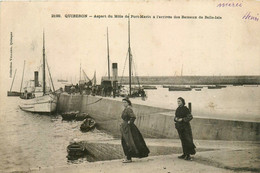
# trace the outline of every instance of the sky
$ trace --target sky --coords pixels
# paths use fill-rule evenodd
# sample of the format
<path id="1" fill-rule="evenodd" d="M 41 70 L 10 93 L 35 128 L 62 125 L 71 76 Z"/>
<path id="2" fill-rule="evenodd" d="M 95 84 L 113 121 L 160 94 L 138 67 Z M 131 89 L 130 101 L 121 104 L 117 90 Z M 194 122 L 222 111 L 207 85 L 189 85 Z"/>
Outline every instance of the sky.
<path id="1" fill-rule="evenodd" d="M 22 75 L 23 62 L 26 61 L 25 80 L 33 79 L 33 71 L 38 70 L 42 62 L 43 30 L 45 34 L 46 57 L 48 61 L 53 78 L 67 78 L 71 80 L 79 80 L 80 65 L 91 79 L 95 70 L 99 82 L 101 76 L 107 75 L 107 27 L 109 31 L 110 61 L 118 63 L 118 75 L 121 77 L 128 49 L 128 18 L 65 18 L 65 14 L 109 15 L 126 15 L 175 16 L 219 16 L 223 19 L 149 19 L 131 18 L 131 48 L 133 55 L 135 70 L 135 74 L 142 76 L 167 76 L 180 75 L 183 65 L 183 75 L 260 75 L 260 21 L 242 19 L 245 14 L 249 12 L 253 16 L 259 17 L 259 2 L 251 1 L 241 1 L 243 7 L 217 7 L 218 2 L 212 1 L 168 1 L 154 2 L 150 1 L 136 2 L 125 2 L 0 2 L 1 25 L 0 36 L 1 40 L 0 49 L 0 57 L 1 83 L 10 86 L 15 68 L 18 70 L 14 86 L 19 87 Z M 10 78 L 10 47 L 12 47 L 12 74 Z M 51 14 L 61 14 L 62 18 L 52 18 Z M 123 75 L 127 75 L 128 68 L 127 64 Z M 11 31 L 13 46 L 10 45 L 10 35 Z"/>

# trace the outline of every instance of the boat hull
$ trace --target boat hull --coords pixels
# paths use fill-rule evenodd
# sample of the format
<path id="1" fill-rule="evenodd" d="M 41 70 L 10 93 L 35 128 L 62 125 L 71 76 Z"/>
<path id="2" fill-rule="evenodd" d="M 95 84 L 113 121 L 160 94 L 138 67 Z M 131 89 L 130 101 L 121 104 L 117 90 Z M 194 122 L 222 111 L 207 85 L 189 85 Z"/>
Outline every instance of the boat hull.
<path id="1" fill-rule="evenodd" d="M 152 90 L 156 90 L 158 88 L 155 86 L 143 86 L 142 85 L 143 89 L 149 90 L 147 89 Z"/>
<path id="2" fill-rule="evenodd" d="M 219 89 L 226 88 L 226 86 L 218 85 L 214 86 L 208 86 L 208 89 Z"/>
<path id="3" fill-rule="evenodd" d="M 20 92 L 12 91 L 7 91 L 7 96 L 20 96 Z"/>
<path id="4" fill-rule="evenodd" d="M 193 89 L 186 87 L 169 87 L 168 90 L 171 91 L 190 91 Z"/>
<path id="5" fill-rule="evenodd" d="M 57 101 L 57 96 L 52 94 L 48 94 L 50 95 L 46 95 L 30 99 L 21 99 L 21 101 L 19 107 L 23 110 L 28 112 L 41 113 L 50 113 L 56 111 Z"/>

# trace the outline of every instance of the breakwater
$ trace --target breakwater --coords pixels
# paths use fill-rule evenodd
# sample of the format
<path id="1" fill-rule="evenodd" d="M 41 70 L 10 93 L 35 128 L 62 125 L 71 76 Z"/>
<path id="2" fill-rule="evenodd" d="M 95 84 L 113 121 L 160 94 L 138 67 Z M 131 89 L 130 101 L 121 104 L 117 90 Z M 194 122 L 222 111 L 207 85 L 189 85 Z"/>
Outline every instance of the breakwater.
<path id="1" fill-rule="evenodd" d="M 157 85 L 222 85 L 256 85 L 260 84 L 260 76 L 139 76 L 137 77 L 132 77 L 132 84 L 138 84 L 138 81 L 140 84 Z M 127 77 L 119 77 L 118 81 L 123 84 L 128 84 L 129 82 L 129 78 Z M 109 79 L 106 77 L 102 77 L 102 80 Z"/>
<path id="2" fill-rule="evenodd" d="M 121 119 L 121 115 L 123 108 L 121 100 L 117 99 L 94 96 L 80 95 L 71 95 L 64 93 L 60 95 L 58 106 L 58 111 L 62 112 L 71 111 L 77 111 L 85 112 L 95 119 L 98 124 L 98 128 L 102 129 L 116 137 L 120 136 L 119 126 L 122 121 Z M 191 123 L 194 139 L 217 140 L 229 140 L 252 141 L 260 141 L 260 122 L 251 122 L 219 119 L 200 117 L 194 117 Z M 174 110 L 139 104 L 135 104 L 133 99 L 133 109 L 137 117 L 135 123 L 145 137 L 156 138 L 179 138 L 175 128 L 173 118 L 174 114 Z"/>

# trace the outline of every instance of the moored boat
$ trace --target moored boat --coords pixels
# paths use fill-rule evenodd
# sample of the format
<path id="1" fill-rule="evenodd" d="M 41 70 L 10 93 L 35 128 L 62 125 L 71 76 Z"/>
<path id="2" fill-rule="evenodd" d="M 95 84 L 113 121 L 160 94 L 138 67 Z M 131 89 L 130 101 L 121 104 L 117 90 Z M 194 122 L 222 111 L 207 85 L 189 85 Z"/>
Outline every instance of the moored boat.
<path id="1" fill-rule="evenodd" d="M 83 132 L 87 132 L 95 128 L 96 123 L 94 119 L 92 118 L 86 118 L 82 124 L 81 123 L 80 130 Z"/>
<path id="2" fill-rule="evenodd" d="M 226 86 L 222 85 L 214 85 L 216 86 L 212 85 L 214 86 L 208 86 L 208 89 L 219 89 L 226 88 Z"/>
<path id="3" fill-rule="evenodd" d="M 89 114 L 85 113 L 79 113 L 81 114 L 77 114 L 75 118 L 76 121 L 82 121 L 86 119 L 86 118 L 90 118 Z"/>
<path id="4" fill-rule="evenodd" d="M 68 80 L 61 79 L 57 79 L 57 82 L 68 82 Z"/>
<path id="5" fill-rule="evenodd" d="M 142 88 L 148 90 L 146 89 L 150 89 L 153 90 L 158 88 L 156 86 L 144 85 L 143 84 Z"/>
<path id="6" fill-rule="evenodd" d="M 19 106 L 22 110 L 30 112 L 41 113 L 50 113 L 55 111 L 56 110 L 57 102 L 57 96 L 53 94 L 48 94 L 43 96 L 37 97 L 30 99 L 22 99 Z"/>
<path id="7" fill-rule="evenodd" d="M 21 93 L 16 91 L 7 91 L 7 96 L 20 96 Z"/>
<path id="8" fill-rule="evenodd" d="M 10 91 L 7 91 L 7 96 L 20 96 L 21 92 L 13 91 L 12 90 L 13 85 L 15 78 L 17 69 L 15 69 L 14 77 L 13 78 L 11 86 Z"/>
<path id="9" fill-rule="evenodd" d="M 170 91 L 191 91 L 192 89 L 192 88 L 184 86 L 172 86 L 167 89 Z"/>
<path id="10" fill-rule="evenodd" d="M 163 88 L 169 88 L 173 86 L 167 85 L 163 85 Z"/>
<path id="11" fill-rule="evenodd" d="M 55 111 L 56 110 L 57 102 L 57 96 L 55 92 L 51 92 L 51 89 L 47 89 L 46 85 L 45 66 L 45 62 L 47 65 L 50 79 L 52 83 L 53 91 L 55 91 L 47 61 L 45 59 L 45 47 L 44 32 L 43 34 L 43 80 L 42 87 L 39 83 L 38 78 L 38 71 L 35 71 L 34 76 L 34 86 L 32 87 L 26 87 L 26 88 L 22 94 L 21 92 L 20 98 L 21 98 L 19 106 L 22 110 L 35 113 L 51 113 Z M 21 84 L 21 89 L 22 87 L 22 82 Z"/>
<path id="12" fill-rule="evenodd" d="M 243 84 L 241 83 L 235 83 L 237 84 L 233 84 L 233 86 L 243 86 Z"/>
<path id="13" fill-rule="evenodd" d="M 194 88 L 203 88 L 203 86 L 196 85 L 192 85 L 189 87 Z"/>
<path id="14" fill-rule="evenodd" d="M 73 120 L 76 118 L 77 114 L 79 114 L 79 111 L 71 111 L 69 112 L 65 112 L 61 114 L 62 118 L 62 120 L 70 120 L 68 121 Z"/>
<path id="15" fill-rule="evenodd" d="M 258 87 L 258 85 L 242 85 L 245 87 Z"/>
<path id="16" fill-rule="evenodd" d="M 72 143 L 67 147 L 67 151 L 68 155 L 67 157 L 70 159 L 75 159 L 73 158 L 78 159 L 76 158 L 80 157 L 84 156 L 85 152 L 85 148 L 80 143 L 74 142 Z"/>
<path id="17" fill-rule="evenodd" d="M 79 111 L 68 111 L 70 112 L 65 112 L 61 113 L 62 119 L 63 120 L 72 121 L 70 120 L 83 121 L 85 119 L 91 117 L 86 113 L 79 113 Z"/>
<path id="18" fill-rule="evenodd" d="M 140 86 L 140 82 L 138 76 L 136 75 L 137 76 L 137 80 L 138 86 L 132 86 L 132 80 L 133 68 L 131 68 L 136 66 L 133 63 L 133 57 L 131 49 L 130 38 L 130 17 L 128 20 L 128 47 L 127 56 L 125 61 L 125 63 L 128 58 L 129 63 L 129 67 L 128 65 L 129 71 L 128 77 L 129 79 L 129 84 L 128 82 L 129 87 L 125 90 L 123 91 L 125 92 L 120 92 L 120 95 L 124 97 L 128 96 L 129 97 L 142 97 L 142 100 L 145 101 L 147 96 L 144 90 L 144 88 Z M 126 69 L 123 69 L 123 73 L 124 71 Z M 120 84 L 121 85 L 122 85 L 121 81 Z M 122 76 L 123 78 L 123 75 Z M 147 87 L 148 89 L 148 86 Z M 124 94 L 121 94 L 122 93 Z"/>

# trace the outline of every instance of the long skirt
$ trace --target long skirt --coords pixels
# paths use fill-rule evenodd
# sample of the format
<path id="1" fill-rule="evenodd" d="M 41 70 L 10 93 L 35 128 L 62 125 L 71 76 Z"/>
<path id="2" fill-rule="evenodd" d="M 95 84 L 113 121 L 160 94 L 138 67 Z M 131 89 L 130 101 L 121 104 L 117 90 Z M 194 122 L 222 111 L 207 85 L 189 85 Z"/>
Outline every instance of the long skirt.
<path id="1" fill-rule="evenodd" d="M 149 151 L 148 147 L 147 147 L 142 135 L 139 130 L 134 123 L 128 124 L 127 122 L 123 122 L 120 127 L 121 134 L 122 136 L 121 141 L 124 153 L 127 157 L 128 159 L 132 159 L 130 158 L 134 157 L 140 158 L 147 157 L 150 151 Z"/>
<path id="2" fill-rule="evenodd" d="M 193 139 L 191 127 L 189 123 L 188 124 L 184 124 L 180 127 L 176 128 L 178 132 L 179 136 L 179 137 L 181 141 L 183 152 L 183 153 L 187 155 L 188 154 L 194 155 L 196 153 L 195 149 L 196 147 L 193 142 Z"/>

